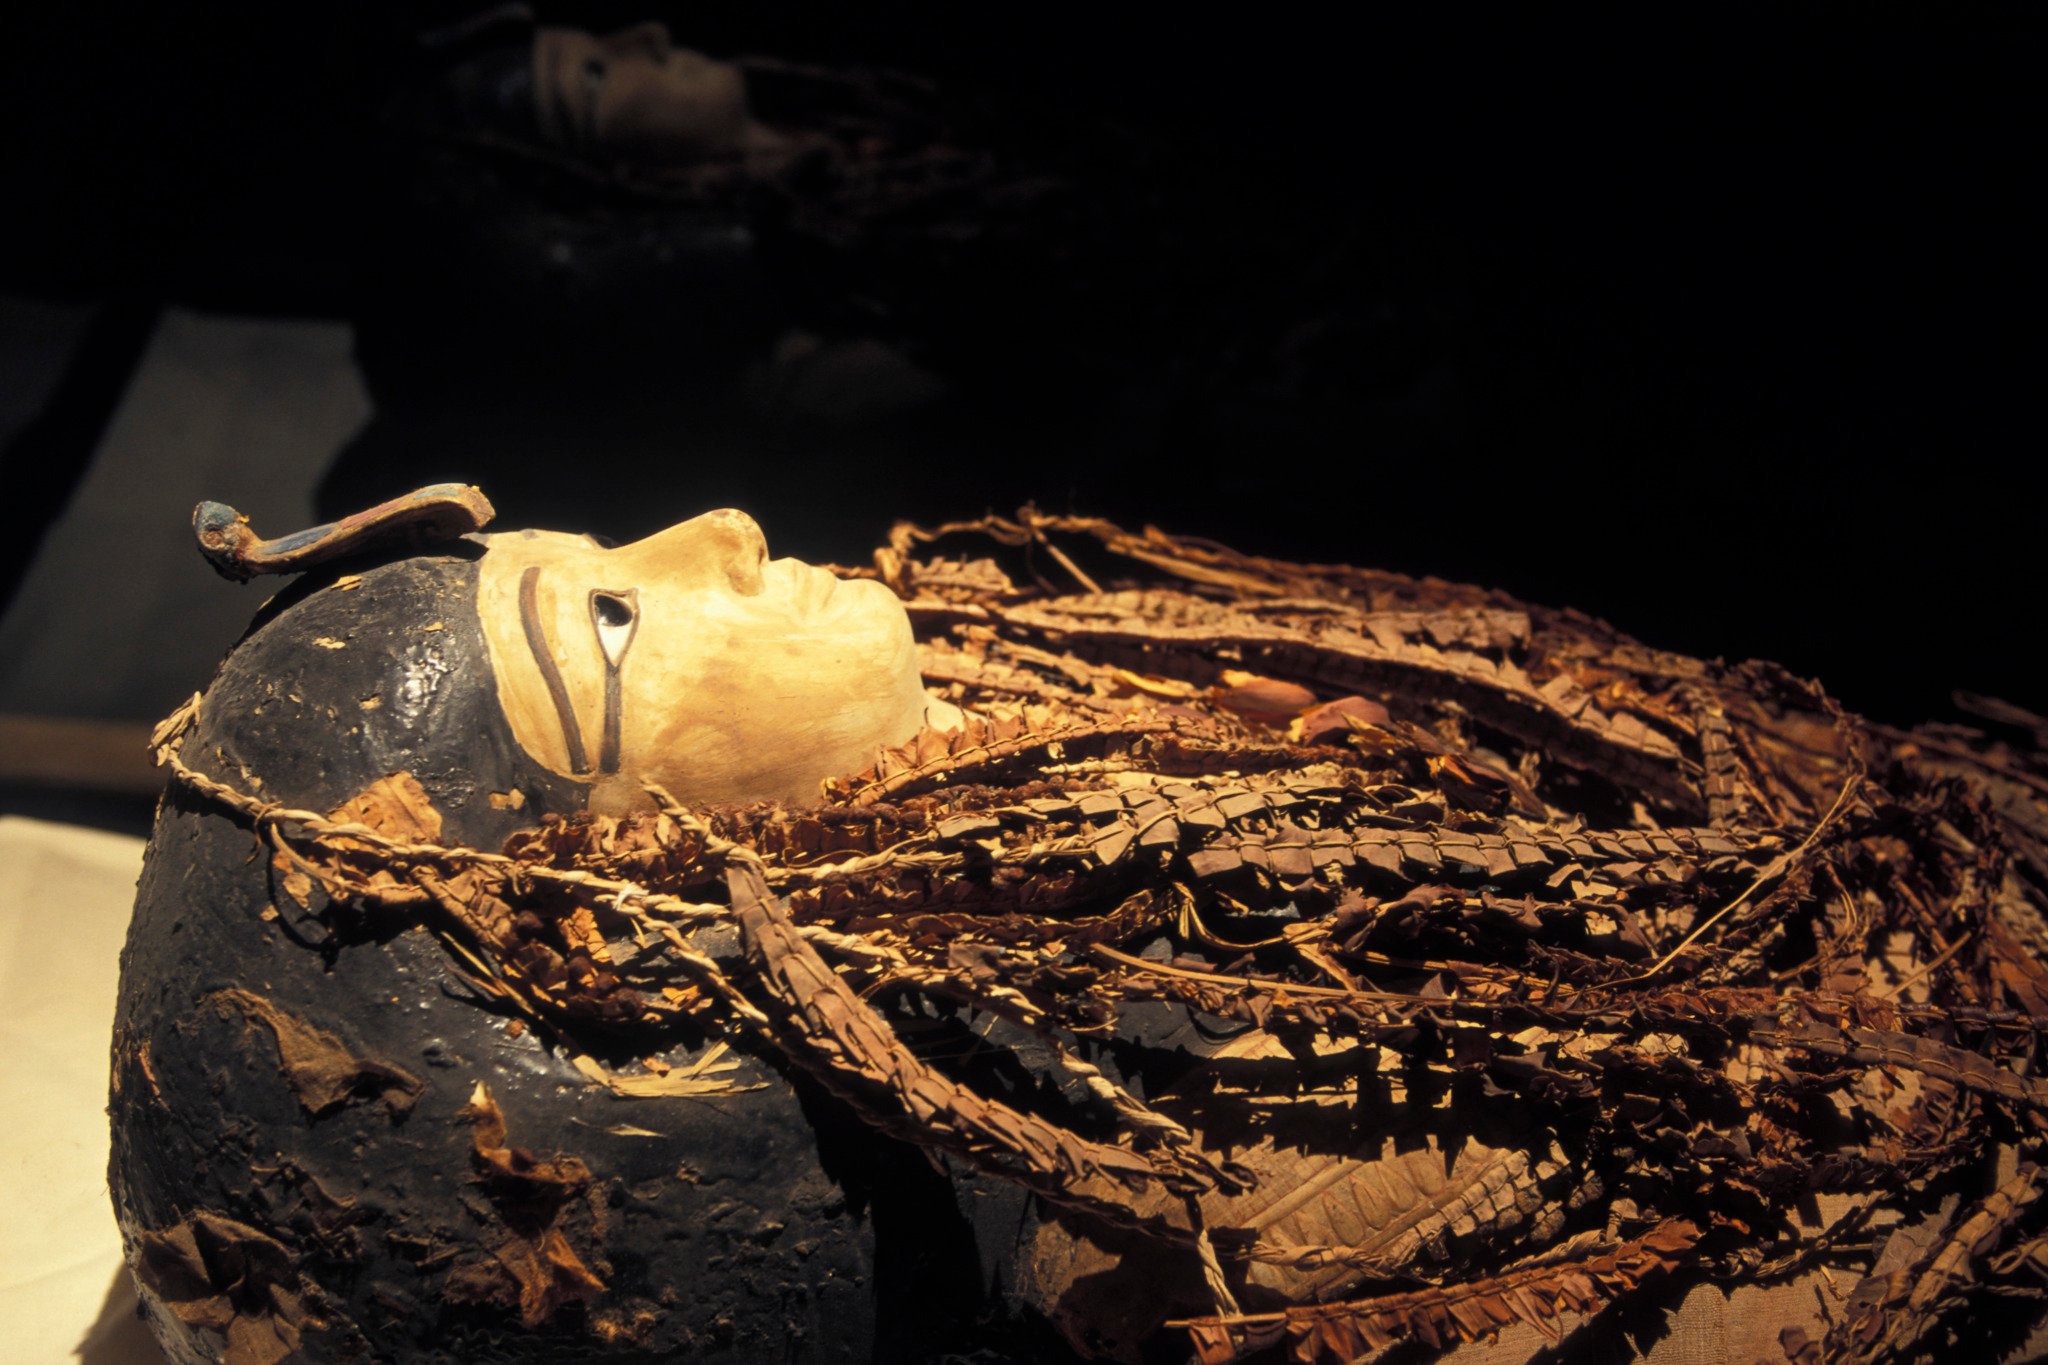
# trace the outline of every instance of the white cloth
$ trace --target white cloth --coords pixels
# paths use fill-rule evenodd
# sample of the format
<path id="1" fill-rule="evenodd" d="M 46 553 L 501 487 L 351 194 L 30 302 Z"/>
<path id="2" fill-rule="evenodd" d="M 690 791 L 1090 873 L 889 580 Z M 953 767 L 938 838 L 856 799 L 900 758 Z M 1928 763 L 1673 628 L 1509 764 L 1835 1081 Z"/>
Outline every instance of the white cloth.
<path id="1" fill-rule="evenodd" d="M 144 845 L 140 839 L 17 817 L 0 817 L 0 1187 L 0 1356 L 13 1365 L 64 1365 L 81 1357 L 91 1365 L 160 1365 L 163 1357 L 134 1315 L 134 1300 L 106 1187 L 109 1141 L 105 1105 L 119 954 L 130 916 Z"/>

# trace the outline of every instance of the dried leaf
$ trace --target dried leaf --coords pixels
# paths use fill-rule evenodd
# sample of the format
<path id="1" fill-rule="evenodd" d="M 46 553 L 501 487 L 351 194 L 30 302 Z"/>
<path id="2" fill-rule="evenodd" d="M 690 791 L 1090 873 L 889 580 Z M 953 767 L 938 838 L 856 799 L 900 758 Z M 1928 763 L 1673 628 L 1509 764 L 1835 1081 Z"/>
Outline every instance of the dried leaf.
<path id="1" fill-rule="evenodd" d="M 279 1068 L 303 1109 L 314 1118 L 327 1113 L 357 1098 L 375 1098 L 395 1120 L 409 1113 L 425 1087 L 421 1079 L 392 1064 L 357 1055 L 334 1035 L 309 1024 L 263 998 L 244 990 L 232 988 L 213 992 L 203 999 L 224 1017 L 235 1016 L 269 1031 L 277 1047 Z"/>
<path id="2" fill-rule="evenodd" d="M 1682 1266 L 1700 1233 L 1695 1224 L 1671 1219 L 1642 1237 L 1585 1257 L 1541 1263 L 1496 1277 L 1353 1302 L 1299 1306 L 1276 1313 L 1194 1319 L 1175 1324 L 1188 1330 L 1204 1365 L 1224 1365 L 1247 1352 L 1288 1340 L 1294 1360 L 1304 1365 L 1348 1365 L 1362 1354 L 1411 1338 L 1433 1348 L 1485 1337 L 1516 1321 L 1544 1327 L 1563 1314 L 1596 1313 L 1615 1298 Z"/>
<path id="3" fill-rule="evenodd" d="M 572 1064 L 591 1080 L 623 1098 L 647 1098 L 665 1096 L 699 1096 L 736 1094 L 764 1088 L 761 1084 L 739 1085 L 728 1074 L 739 1069 L 739 1062 L 721 1060 L 728 1050 L 726 1043 L 718 1043 L 705 1050 L 704 1054 L 686 1067 L 670 1067 L 664 1063 L 645 1074 L 620 1074 L 608 1070 L 594 1058 L 579 1054 L 571 1058 Z"/>
<path id="4" fill-rule="evenodd" d="M 271 1236 L 245 1224 L 202 1209 L 169 1228 L 136 1234 L 132 1264 L 144 1290 L 187 1326 L 220 1335 L 223 1365 L 276 1365 L 299 1354 L 304 1330 L 326 1325 L 309 1307 L 310 1291 L 298 1273 L 298 1254 Z"/>
<path id="5" fill-rule="evenodd" d="M 575 1205 L 591 1197 L 592 1175 L 582 1160 L 565 1154 L 543 1160 L 522 1148 L 508 1147 L 504 1113 L 481 1081 L 459 1116 L 471 1122 L 473 1150 L 479 1177 L 503 1222 L 483 1254 L 466 1257 L 451 1266 L 442 1291 L 454 1303 L 489 1303 L 515 1310 L 526 1328 L 545 1324 L 567 1305 L 592 1303 L 607 1292 L 606 1284 L 571 1243 L 563 1227 Z"/>

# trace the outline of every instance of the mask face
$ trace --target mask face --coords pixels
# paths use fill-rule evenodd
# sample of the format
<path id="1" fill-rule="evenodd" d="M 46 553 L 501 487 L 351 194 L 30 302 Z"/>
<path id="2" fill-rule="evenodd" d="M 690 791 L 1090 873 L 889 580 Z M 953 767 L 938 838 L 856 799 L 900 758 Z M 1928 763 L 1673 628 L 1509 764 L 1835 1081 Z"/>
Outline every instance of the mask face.
<path id="1" fill-rule="evenodd" d="M 738 67 L 671 44 L 666 28 L 657 23 L 644 23 L 601 36 L 574 29 L 542 27 L 535 32 L 534 60 L 540 122 L 546 136 L 556 145 L 580 151 L 630 155 L 654 161 L 688 162 L 734 156 L 745 150 L 749 125 L 745 81 Z"/>
<path id="2" fill-rule="evenodd" d="M 823 779 L 869 766 L 880 749 L 904 742 L 924 725 L 926 704 L 908 617 L 892 591 L 876 581 L 847 581 L 795 559 L 769 560 L 762 531 L 744 512 L 713 511 L 630 545 L 606 550 L 585 537 L 543 532 L 493 536 L 479 566 L 479 611 L 503 709 L 520 744 L 546 769 L 592 783 L 591 809 L 610 814 L 647 804 L 642 788 L 651 781 L 691 805 L 776 799 L 811 804 Z"/>

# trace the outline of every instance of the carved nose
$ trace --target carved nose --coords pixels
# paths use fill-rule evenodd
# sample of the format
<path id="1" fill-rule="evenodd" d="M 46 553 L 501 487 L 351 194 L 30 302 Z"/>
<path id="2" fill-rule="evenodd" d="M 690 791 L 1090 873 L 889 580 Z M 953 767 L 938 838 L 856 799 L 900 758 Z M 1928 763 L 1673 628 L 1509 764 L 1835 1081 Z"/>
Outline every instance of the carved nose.
<path id="1" fill-rule="evenodd" d="M 722 579 L 736 593 L 751 596 L 763 592 L 767 545 L 759 525 L 745 513 L 731 508 L 706 512 L 617 551 L 659 575 L 680 575 L 712 581 Z"/>
<path id="2" fill-rule="evenodd" d="M 768 558 L 765 536 L 757 522 L 745 512 L 728 508 L 706 514 L 706 519 L 727 547 L 727 575 L 733 589 L 744 595 L 756 595 L 764 589 L 763 570 Z"/>

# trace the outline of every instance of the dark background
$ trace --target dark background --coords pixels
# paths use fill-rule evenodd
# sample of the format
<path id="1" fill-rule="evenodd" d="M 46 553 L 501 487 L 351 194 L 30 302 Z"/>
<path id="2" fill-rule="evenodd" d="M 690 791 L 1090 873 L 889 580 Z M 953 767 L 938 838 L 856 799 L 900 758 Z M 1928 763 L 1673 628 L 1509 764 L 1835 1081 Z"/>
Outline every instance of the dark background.
<path id="1" fill-rule="evenodd" d="M 93 1 L 15 9 L 6 22 L 3 294 L 89 310 L 59 383 L 6 451 L 9 509 L 0 566 L 10 590 L 83 470 L 164 309 L 348 321 L 375 416 L 329 472 L 324 499 L 336 506 L 444 478 L 481 482 L 504 519 L 628 537 L 727 502 L 755 512 L 777 553 L 857 560 L 898 514 L 927 520 L 1037 503 L 1211 535 L 1253 551 L 1486 581 L 1533 600 L 1582 606 L 1653 643 L 1698 654 L 1776 658 L 1878 718 L 1908 723 L 1941 711 L 1953 686 L 2048 703 L 2028 656 L 2040 613 L 2042 23 L 2034 6 L 1508 7 L 1426 6 L 1405 15 L 1311 7 L 696 4 L 671 8 L 678 41 L 721 55 L 748 53 L 921 71 L 961 100 L 984 137 L 1081 180 L 1083 207 L 946 299 L 927 361 L 965 374 L 929 409 L 868 424 L 797 422 L 730 402 L 756 296 L 714 279 L 681 305 L 622 266 L 601 299 L 511 271 L 445 283 L 471 265 L 391 108 L 419 63 L 414 20 L 375 6 L 150 6 Z M 519 237 L 577 210 L 471 187 L 454 196 Z M 599 28 L 665 11 L 646 4 L 544 8 Z M 148 514 L 180 522 L 208 486 Z M 612 206 L 606 232 L 647 226 Z M 1060 284 L 1074 242 L 1086 265 Z"/>

